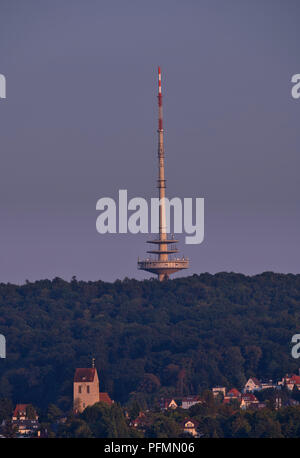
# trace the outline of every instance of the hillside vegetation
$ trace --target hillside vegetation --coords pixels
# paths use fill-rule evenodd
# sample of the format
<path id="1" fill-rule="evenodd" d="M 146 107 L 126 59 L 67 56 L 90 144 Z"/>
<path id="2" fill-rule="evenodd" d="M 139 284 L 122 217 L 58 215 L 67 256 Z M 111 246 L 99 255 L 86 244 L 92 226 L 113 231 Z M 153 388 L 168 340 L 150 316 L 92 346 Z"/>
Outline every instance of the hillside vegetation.
<path id="1" fill-rule="evenodd" d="M 53 402 L 65 410 L 71 408 L 74 368 L 90 366 L 92 355 L 96 358 L 101 391 L 108 391 L 112 398 L 122 403 L 134 398 L 146 403 L 165 395 L 193 394 L 217 384 L 240 388 L 251 374 L 261 378 L 281 378 L 284 373 L 298 371 L 299 361 L 291 357 L 291 336 L 300 332 L 300 275 L 266 273 L 252 277 L 232 273 L 202 274 L 160 283 L 155 280 L 136 281 L 127 279 L 111 283 L 78 281 L 74 277 L 70 283 L 61 279 L 35 281 L 21 286 L 0 283 L 0 333 L 6 336 L 8 358 L 0 360 L 0 397 L 10 398 L 14 402 L 29 402 L 42 408 Z"/>

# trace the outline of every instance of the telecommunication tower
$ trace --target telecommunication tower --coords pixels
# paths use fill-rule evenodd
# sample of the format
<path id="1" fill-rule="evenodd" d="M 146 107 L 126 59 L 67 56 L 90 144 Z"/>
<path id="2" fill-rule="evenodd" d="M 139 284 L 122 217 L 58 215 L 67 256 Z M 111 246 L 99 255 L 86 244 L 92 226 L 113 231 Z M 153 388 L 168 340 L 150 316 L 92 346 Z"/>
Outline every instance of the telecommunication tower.
<path id="1" fill-rule="evenodd" d="M 164 141 L 162 100 L 161 71 L 160 67 L 158 67 L 158 184 L 160 204 L 159 209 L 159 237 L 146 242 L 154 245 L 153 249 L 147 251 L 147 253 L 155 255 L 155 258 L 150 257 L 145 260 L 138 260 L 138 269 L 147 271 L 157 275 L 159 281 L 167 280 L 171 274 L 183 269 L 187 269 L 189 266 L 189 260 L 184 257 L 180 258 L 175 255 L 178 253 L 177 245 L 178 241 L 171 237 L 167 235 L 166 222 L 165 194 L 166 186 L 164 160 Z"/>

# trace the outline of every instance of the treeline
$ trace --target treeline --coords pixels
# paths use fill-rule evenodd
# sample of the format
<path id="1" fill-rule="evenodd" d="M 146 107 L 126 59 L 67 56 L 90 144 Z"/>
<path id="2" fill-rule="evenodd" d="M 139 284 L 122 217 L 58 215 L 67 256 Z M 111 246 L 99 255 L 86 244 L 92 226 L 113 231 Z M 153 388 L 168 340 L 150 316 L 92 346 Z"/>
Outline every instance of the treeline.
<path id="1" fill-rule="evenodd" d="M 42 409 L 53 403 L 65 412 L 72 408 L 72 385 L 75 367 L 90 367 L 92 357 L 96 358 L 101 391 L 108 391 L 111 397 L 122 404 L 137 400 L 143 408 L 152 407 L 161 396 L 195 394 L 215 385 L 241 388 L 249 376 L 277 379 L 287 372 L 298 372 L 299 362 L 291 357 L 291 336 L 300 332 L 300 275 L 284 275 L 268 272 L 252 277 L 233 273 L 201 274 L 160 283 L 155 280 L 136 281 L 127 279 L 111 283 L 101 282 L 65 281 L 59 278 L 38 281 L 20 286 L 0 283 L 0 333 L 7 338 L 7 358 L 0 360 L 0 397 L 17 402 L 30 403 Z"/>

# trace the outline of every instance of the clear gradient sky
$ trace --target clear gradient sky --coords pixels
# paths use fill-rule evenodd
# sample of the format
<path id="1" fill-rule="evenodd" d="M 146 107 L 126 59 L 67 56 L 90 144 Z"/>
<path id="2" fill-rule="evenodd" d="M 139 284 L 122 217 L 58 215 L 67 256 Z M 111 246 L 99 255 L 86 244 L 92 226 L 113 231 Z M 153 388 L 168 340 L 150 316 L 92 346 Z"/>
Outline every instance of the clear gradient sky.
<path id="1" fill-rule="evenodd" d="M 59 276 L 68 280 L 74 275 L 83 280 L 113 280 L 126 277 L 149 278 L 150 274 L 136 270 L 137 256 L 145 256 L 147 235 L 99 235 L 96 231 L 96 202 L 101 197 L 117 197 L 118 189 L 128 189 L 129 197 L 156 197 L 157 166 L 157 109 L 156 104 L 157 66 L 161 65 L 163 73 L 167 191 L 169 197 L 205 197 L 205 241 L 200 245 L 185 245 L 181 236 L 180 251 L 191 258 L 191 269 L 184 274 L 207 272 L 232 271 L 253 274 L 268 271 L 300 273 L 299 149 L 300 101 L 291 98 L 291 75 L 300 72 L 299 32 L 300 0 L 153 0 L 149 1 L 117 0 L 104 1 L 98 0 L 0 0 L 0 72 L 7 78 L 7 100 L 0 100 L 0 282 L 18 282 Z"/>

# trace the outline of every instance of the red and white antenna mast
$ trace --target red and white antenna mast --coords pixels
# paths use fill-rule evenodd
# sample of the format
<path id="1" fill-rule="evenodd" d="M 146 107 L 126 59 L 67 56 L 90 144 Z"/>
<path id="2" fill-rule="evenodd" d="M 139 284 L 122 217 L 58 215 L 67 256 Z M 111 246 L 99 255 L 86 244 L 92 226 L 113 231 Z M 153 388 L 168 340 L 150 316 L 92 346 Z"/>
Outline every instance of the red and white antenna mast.
<path id="1" fill-rule="evenodd" d="M 164 149 L 163 126 L 163 116 L 162 97 L 161 74 L 161 70 L 158 66 L 158 158 L 159 162 L 158 179 L 159 197 L 161 201 L 159 216 L 159 233 L 162 240 L 166 239 L 166 223 L 165 204 L 164 200 L 165 196 L 166 181 L 165 179 L 164 156 Z M 165 246 L 160 248 L 166 248 Z M 168 257 L 166 254 L 166 260 Z"/>

